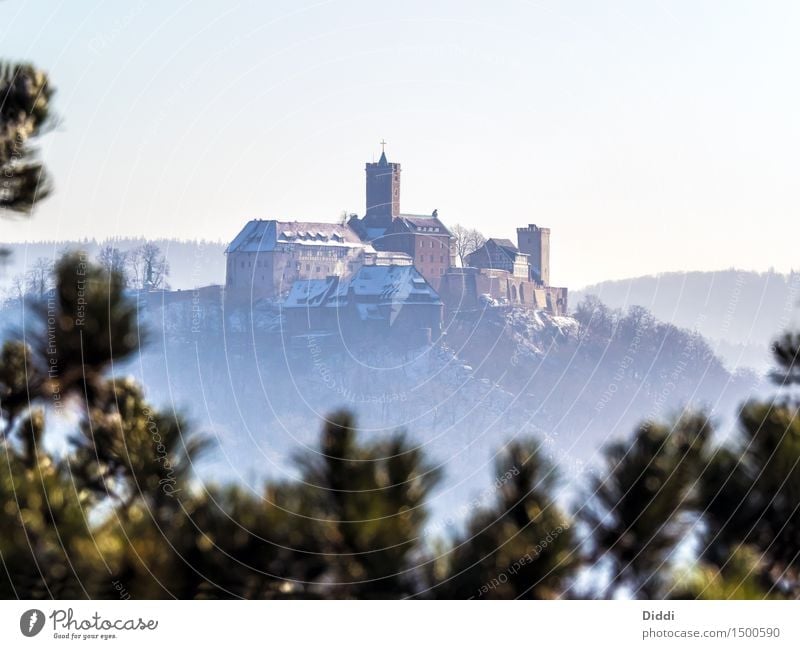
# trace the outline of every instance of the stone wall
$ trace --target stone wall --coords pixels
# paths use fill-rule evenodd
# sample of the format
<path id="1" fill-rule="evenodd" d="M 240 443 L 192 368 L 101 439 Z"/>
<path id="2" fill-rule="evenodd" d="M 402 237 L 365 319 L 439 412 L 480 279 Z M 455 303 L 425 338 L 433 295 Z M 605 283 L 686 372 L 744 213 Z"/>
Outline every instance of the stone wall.
<path id="1" fill-rule="evenodd" d="M 483 307 L 481 296 L 488 295 L 497 303 L 524 306 L 547 311 L 554 315 L 566 315 L 568 306 L 568 290 L 562 287 L 547 287 L 532 281 L 516 277 L 510 272 L 495 269 L 453 268 L 443 277 L 439 290 L 440 296 L 449 310 L 471 310 Z"/>

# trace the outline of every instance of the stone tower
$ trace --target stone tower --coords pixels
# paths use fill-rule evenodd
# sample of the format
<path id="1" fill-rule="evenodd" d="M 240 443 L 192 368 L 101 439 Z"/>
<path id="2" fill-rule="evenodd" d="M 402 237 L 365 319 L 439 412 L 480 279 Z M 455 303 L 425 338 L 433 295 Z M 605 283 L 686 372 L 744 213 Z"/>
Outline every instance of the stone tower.
<path id="1" fill-rule="evenodd" d="M 545 286 L 550 286 L 550 228 L 539 228 L 533 223 L 524 228 L 517 228 L 518 249 L 522 253 L 528 254 L 529 258 L 531 279 Z"/>
<path id="2" fill-rule="evenodd" d="M 378 163 L 366 163 L 366 212 L 364 222 L 367 227 L 390 227 L 393 218 L 398 216 L 400 212 L 400 176 L 401 168 L 399 163 L 389 163 L 383 150 Z"/>

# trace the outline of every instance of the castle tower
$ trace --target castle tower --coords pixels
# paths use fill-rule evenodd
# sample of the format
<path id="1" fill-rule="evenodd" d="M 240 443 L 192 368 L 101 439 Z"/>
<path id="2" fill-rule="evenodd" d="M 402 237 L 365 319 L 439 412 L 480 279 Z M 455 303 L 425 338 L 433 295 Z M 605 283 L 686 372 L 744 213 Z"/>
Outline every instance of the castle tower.
<path id="1" fill-rule="evenodd" d="M 540 283 L 545 286 L 550 286 L 550 228 L 540 228 L 533 223 L 524 228 L 517 228 L 518 250 L 529 255 L 530 271 L 530 279 Z"/>
<path id="2" fill-rule="evenodd" d="M 366 163 L 366 205 L 365 224 L 369 227 L 390 227 L 393 218 L 398 216 L 400 212 L 400 163 L 389 163 L 383 150 L 378 163 Z M 385 146 L 385 142 L 381 141 L 382 147 Z"/>

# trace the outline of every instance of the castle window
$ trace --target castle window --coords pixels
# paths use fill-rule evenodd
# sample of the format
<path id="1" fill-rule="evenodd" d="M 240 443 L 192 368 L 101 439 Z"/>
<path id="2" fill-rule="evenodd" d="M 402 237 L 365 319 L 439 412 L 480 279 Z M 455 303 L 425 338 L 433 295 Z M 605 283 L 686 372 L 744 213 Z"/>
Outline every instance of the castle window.
<path id="1" fill-rule="evenodd" d="M 310 271 L 310 264 L 306 264 L 306 271 Z"/>

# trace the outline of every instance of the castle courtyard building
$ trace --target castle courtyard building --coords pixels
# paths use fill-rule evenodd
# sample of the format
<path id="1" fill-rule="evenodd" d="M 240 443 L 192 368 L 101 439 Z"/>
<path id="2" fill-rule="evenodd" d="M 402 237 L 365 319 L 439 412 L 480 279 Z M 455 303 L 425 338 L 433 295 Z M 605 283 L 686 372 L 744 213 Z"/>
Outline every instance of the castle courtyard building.
<path id="1" fill-rule="evenodd" d="M 401 215 L 393 219 L 385 233 L 371 242 L 377 250 L 405 253 L 413 260 L 413 264 L 430 284 L 437 289 L 442 277 L 451 266 L 451 234 L 436 215 Z"/>
<path id="2" fill-rule="evenodd" d="M 467 267 L 502 270 L 511 273 L 517 277 L 529 278 L 529 256 L 520 252 L 514 244 L 508 239 L 502 239 L 490 238 L 480 247 L 466 256 Z"/>
<path id="3" fill-rule="evenodd" d="M 348 224 L 267 220 L 253 220 L 248 223 L 226 249 L 226 292 L 229 297 L 253 300 L 276 297 L 287 292 L 295 281 L 301 279 L 323 279 L 331 275 L 349 277 L 366 263 L 374 263 L 375 249 L 368 243 L 364 242 Z"/>

